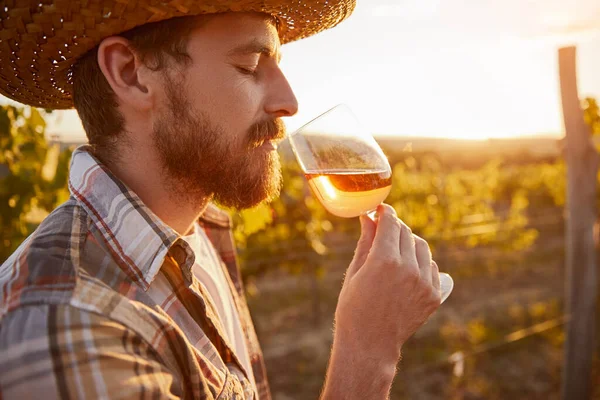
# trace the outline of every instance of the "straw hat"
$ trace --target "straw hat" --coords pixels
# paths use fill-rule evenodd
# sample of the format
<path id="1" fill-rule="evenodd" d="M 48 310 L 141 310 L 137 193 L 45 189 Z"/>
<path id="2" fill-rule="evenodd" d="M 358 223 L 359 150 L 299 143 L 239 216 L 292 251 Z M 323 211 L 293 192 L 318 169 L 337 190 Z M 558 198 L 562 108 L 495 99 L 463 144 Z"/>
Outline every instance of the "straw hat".
<path id="1" fill-rule="evenodd" d="M 156 22 L 174 17 L 234 11 L 250 11 L 263 12 L 277 17 L 281 22 L 280 34 L 282 44 L 307 37 L 336 25 L 349 16 L 354 8 L 356 0 L 173 0 L 166 1 L 152 0 L 95 0 L 82 1 L 60 0 L 5 0 L 0 3 L 0 93 L 19 102 L 42 108 L 61 109 L 73 107 L 71 92 L 72 88 L 72 66 L 78 58 L 99 44 L 103 38 L 120 33 L 150 22 Z"/>

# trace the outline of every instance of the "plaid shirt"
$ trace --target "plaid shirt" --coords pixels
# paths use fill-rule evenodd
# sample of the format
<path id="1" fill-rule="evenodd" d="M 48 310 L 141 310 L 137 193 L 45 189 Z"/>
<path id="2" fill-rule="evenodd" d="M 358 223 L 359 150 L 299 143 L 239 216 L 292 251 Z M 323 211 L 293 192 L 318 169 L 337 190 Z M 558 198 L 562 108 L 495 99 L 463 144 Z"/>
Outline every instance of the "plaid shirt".
<path id="1" fill-rule="evenodd" d="M 231 233 L 229 215 L 210 205 L 199 221 L 222 258 L 246 340 L 256 385 L 252 386 L 250 377 L 232 351 L 210 298 L 191 272 L 195 257 L 187 243 L 148 209 L 141 200 L 92 156 L 84 145 L 74 153 L 69 177 L 70 199 L 55 210 L 0 268 L 0 398 L 141 398 L 230 399 L 270 399 L 263 359 L 244 296 Z"/>

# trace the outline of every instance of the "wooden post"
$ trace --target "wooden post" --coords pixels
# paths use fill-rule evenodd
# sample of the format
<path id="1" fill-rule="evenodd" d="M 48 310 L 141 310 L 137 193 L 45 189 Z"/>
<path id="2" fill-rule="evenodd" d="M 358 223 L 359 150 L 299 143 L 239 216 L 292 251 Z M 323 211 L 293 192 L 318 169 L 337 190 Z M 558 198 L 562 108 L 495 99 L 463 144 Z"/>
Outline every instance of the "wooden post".
<path id="1" fill-rule="evenodd" d="M 567 184 L 566 257 L 566 310 L 570 317 L 567 327 L 567 337 L 564 350 L 565 358 L 563 370 L 562 400 L 585 400 L 591 398 L 591 375 L 594 347 L 595 314 L 597 289 L 596 260 L 594 237 L 594 226 L 597 216 L 596 205 L 596 181 L 598 166 L 598 154 L 592 143 L 590 129 L 585 123 L 578 93 L 576 69 L 576 47 L 567 47 L 559 50 L 560 83 L 566 140 Z"/>

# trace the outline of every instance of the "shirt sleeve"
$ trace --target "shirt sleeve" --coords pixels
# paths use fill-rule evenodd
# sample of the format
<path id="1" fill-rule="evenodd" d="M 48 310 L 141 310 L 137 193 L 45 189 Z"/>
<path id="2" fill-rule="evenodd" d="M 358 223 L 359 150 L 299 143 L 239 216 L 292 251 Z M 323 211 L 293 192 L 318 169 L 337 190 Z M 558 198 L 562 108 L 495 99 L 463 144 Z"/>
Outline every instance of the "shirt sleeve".
<path id="1" fill-rule="evenodd" d="M 181 384 L 160 359 L 159 354 L 135 332 L 125 326 L 106 317 L 65 305 L 41 305 L 22 307 L 7 314 L 0 321 L 0 398 L 87 399 L 105 398 L 118 399 L 175 399 L 181 396 Z"/>

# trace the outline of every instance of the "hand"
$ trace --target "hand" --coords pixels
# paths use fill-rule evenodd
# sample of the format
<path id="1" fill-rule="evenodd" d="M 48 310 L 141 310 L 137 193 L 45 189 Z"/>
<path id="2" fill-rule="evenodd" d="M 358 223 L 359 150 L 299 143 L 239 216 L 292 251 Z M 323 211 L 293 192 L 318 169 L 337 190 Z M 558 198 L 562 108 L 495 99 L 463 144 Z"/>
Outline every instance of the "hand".
<path id="1" fill-rule="evenodd" d="M 400 355 L 401 347 L 441 304 L 439 271 L 436 263 L 432 259 L 430 250 L 426 241 L 413 234 L 409 227 L 399 220 L 393 208 L 387 205 L 383 205 L 378 208 L 378 219 L 376 223 L 366 217 L 361 217 L 361 227 L 362 231 L 353 260 L 348 268 L 337 306 L 334 344 L 350 347 L 345 351 L 355 351 L 371 358 L 379 358 L 385 362 L 397 362 Z"/>

